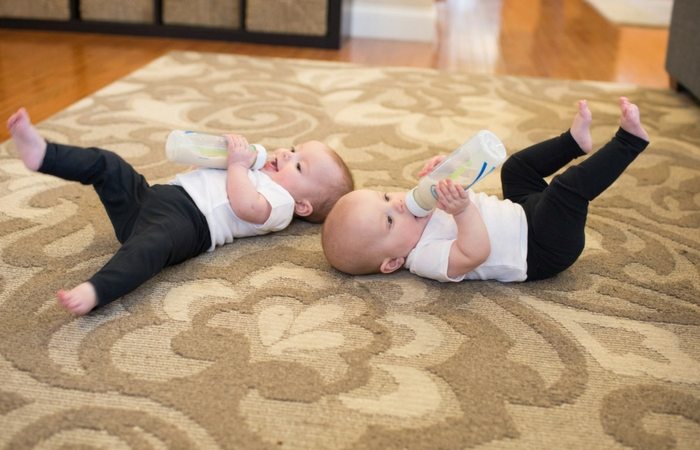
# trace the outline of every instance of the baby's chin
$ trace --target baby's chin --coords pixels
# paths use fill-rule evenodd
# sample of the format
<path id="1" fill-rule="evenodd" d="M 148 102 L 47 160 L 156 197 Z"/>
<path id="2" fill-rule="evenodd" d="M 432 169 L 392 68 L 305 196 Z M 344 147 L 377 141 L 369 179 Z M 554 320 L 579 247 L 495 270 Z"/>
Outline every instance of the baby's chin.
<path id="1" fill-rule="evenodd" d="M 428 214 L 422 217 L 414 216 L 414 217 L 417 222 L 427 222 L 432 216 L 435 210 L 431 210 Z"/>

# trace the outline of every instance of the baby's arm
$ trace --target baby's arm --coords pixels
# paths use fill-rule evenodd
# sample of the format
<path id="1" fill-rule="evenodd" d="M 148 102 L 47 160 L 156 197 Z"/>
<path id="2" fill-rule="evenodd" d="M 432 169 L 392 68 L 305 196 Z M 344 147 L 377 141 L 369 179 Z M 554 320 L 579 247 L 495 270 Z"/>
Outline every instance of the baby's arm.
<path id="1" fill-rule="evenodd" d="M 236 216 L 245 221 L 257 224 L 264 224 L 268 219 L 271 212 L 271 206 L 265 197 L 259 193 L 248 177 L 248 171 L 256 156 L 254 152 L 248 151 L 248 141 L 240 135 L 226 135 L 228 147 L 227 186 L 227 194 L 230 205 Z"/>
<path id="2" fill-rule="evenodd" d="M 459 185 L 448 179 L 440 181 L 437 186 L 438 200 L 437 207 L 452 215 L 457 225 L 457 238 L 453 243 L 450 250 L 447 275 L 452 278 L 468 273 L 486 261 L 491 251 L 488 232 L 477 207 L 472 204 L 466 191 Z"/>

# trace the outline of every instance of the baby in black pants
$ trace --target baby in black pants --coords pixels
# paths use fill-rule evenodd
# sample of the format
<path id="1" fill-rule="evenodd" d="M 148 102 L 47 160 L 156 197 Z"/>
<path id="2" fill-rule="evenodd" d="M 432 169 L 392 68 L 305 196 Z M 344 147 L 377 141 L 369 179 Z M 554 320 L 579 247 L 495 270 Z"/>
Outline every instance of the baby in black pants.
<path id="1" fill-rule="evenodd" d="M 242 237 L 260 235 L 285 229 L 294 217 L 317 223 L 322 222 L 335 201 L 353 188 L 352 177 L 346 165 L 334 150 L 320 141 L 307 141 L 291 147 L 282 147 L 268 153 L 265 165 L 257 171 L 250 168 L 254 154 L 248 150 L 247 140 L 241 135 L 228 134 L 228 165 L 226 170 L 202 169 L 180 174 L 169 184 L 152 185 L 126 161 L 114 152 L 97 148 L 82 148 L 45 141 L 32 124 L 27 111 L 22 108 L 10 117 L 8 125 L 20 157 L 28 169 L 93 186 L 106 210 L 121 246 L 110 260 L 89 279 L 71 289 L 57 291 L 58 302 L 73 314 L 83 315 L 96 307 L 104 305 L 132 291 L 168 266 L 174 265 Z"/>
<path id="2" fill-rule="evenodd" d="M 558 136 L 533 145 L 510 156 L 502 168 L 503 199 L 465 189 L 448 178 L 437 183 L 437 208 L 425 217 L 414 217 L 406 206 L 406 192 L 384 192 L 368 190 L 356 190 L 341 197 L 330 212 L 322 229 L 323 250 L 330 264 L 338 270 L 351 274 L 391 273 L 404 268 L 419 276 L 440 281 L 487 280 L 513 282 L 548 278 L 564 270 L 576 261 L 584 247 L 584 232 L 589 203 L 609 187 L 647 146 L 649 138 L 640 121 L 639 108 L 624 97 L 619 98 L 620 127 L 610 141 L 579 164 L 568 167 L 548 184 L 545 179 L 593 149 L 590 130 L 592 115 L 585 100 L 580 101 L 570 129 Z M 445 157 L 439 156 L 428 161 L 418 176 L 424 176 L 435 168 Z"/>

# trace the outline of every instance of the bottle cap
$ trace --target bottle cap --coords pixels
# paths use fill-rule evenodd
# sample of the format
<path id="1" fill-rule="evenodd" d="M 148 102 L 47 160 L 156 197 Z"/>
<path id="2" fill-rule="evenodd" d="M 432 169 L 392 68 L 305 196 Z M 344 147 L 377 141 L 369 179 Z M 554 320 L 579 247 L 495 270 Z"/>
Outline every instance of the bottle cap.
<path id="1" fill-rule="evenodd" d="M 495 167 L 500 165 L 506 159 L 506 150 L 504 145 L 497 135 L 488 130 L 479 130 L 476 135 L 480 142 L 482 150 L 489 159 L 491 166 Z"/>
<path id="2" fill-rule="evenodd" d="M 427 210 L 421 207 L 415 200 L 414 195 L 415 188 L 406 194 L 405 200 L 405 204 L 407 208 L 414 216 L 419 217 L 424 217 L 428 215 L 431 210 Z"/>
<path id="3" fill-rule="evenodd" d="M 251 169 L 256 170 L 260 170 L 265 164 L 267 160 L 267 153 L 266 148 L 259 144 L 251 144 L 250 146 L 255 150 L 257 154 L 256 159 L 252 165 Z"/>
<path id="4" fill-rule="evenodd" d="M 178 145 L 179 139 L 182 133 L 182 130 L 173 130 L 167 136 L 165 148 L 166 158 L 171 161 L 175 161 L 177 159 L 179 147 Z"/>

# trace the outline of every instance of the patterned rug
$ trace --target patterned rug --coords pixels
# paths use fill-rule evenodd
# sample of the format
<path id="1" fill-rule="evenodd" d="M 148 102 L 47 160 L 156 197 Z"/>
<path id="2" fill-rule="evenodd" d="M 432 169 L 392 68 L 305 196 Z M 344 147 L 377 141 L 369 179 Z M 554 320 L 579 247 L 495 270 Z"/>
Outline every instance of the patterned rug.
<path id="1" fill-rule="evenodd" d="M 608 191 L 591 205 L 585 253 L 572 268 L 551 280 L 520 284 L 489 282 L 442 284 L 408 275 L 349 277 L 332 270 L 322 257 L 318 226 L 296 221 L 280 234 L 242 240 L 167 270 L 122 300 L 77 319 L 56 306 L 54 291 L 80 283 L 101 266 L 118 247 L 107 218 L 91 188 L 28 172 L 14 156 L 13 143 L 0 146 L 0 447 L 8 449 L 69 447 L 140 448 L 334 449 L 697 448 L 700 433 L 700 108 L 679 94 L 627 85 L 472 75 L 408 68 L 365 67 L 335 63 L 179 52 L 169 54 L 39 124 L 40 131 L 50 140 L 112 148 L 136 166 L 152 182 L 166 182 L 184 168 L 165 161 L 163 147 L 166 133 L 175 127 L 220 132 L 232 129 L 269 148 L 318 137 L 335 147 L 353 170 L 358 187 L 405 189 L 412 187 L 422 160 L 452 149 L 482 127 L 497 133 L 510 153 L 567 129 L 578 98 L 587 98 L 594 115 L 593 139 L 602 145 L 617 128 L 617 96 L 626 95 L 639 105 L 653 144 Z M 499 195 L 498 175 L 490 175 L 479 188 Z"/>

